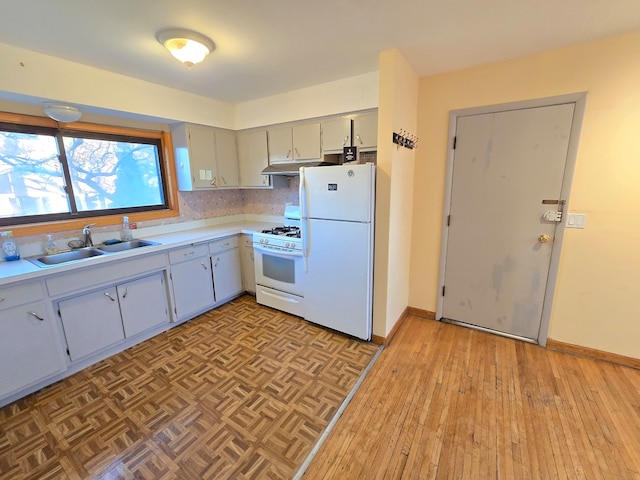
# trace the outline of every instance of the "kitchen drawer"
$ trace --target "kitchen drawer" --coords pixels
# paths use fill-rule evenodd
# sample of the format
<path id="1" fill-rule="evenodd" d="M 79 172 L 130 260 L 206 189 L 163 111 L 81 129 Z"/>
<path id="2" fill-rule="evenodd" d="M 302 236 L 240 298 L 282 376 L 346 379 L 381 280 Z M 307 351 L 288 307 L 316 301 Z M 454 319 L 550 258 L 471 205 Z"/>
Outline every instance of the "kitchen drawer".
<path id="1" fill-rule="evenodd" d="M 218 252 L 238 247 L 238 236 L 231 236 L 233 237 L 228 237 L 215 241 L 209 243 L 209 253 L 214 254 Z"/>
<path id="2" fill-rule="evenodd" d="M 34 302 L 43 298 L 43 290 L 40 282 L 31 282 L 29 283 L 12 286 L 0 289 L 0 309 L 9 308 L 27 303 Z"/>
<path id="3" fill-rule="evenodd" d="M 46 280 L 47 289 L 51 296 L 58 296 L 63 294 L 80 292 L 92 288 L 115 283 L 150 272 L 166 269 L 166 257 L 163 253 L 139 258 L 131 258 L 91 267 L 85 267 L 71 273 L 53 277 Z"/>
<path id="4" fill-rule="evenodd" d="M 169 263 L 174 264 L 200 257 L 209 255 L 209 251 L 206 243 L 201 244 L 193 245 L 186 247 L 177 249 L 169 252 Z"/>

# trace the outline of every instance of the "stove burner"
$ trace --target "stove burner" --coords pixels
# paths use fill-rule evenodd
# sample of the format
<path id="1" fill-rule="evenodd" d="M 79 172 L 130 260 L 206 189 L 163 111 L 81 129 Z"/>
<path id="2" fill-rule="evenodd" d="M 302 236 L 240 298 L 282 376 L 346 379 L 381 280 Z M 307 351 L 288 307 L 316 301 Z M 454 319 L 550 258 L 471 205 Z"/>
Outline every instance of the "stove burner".
<path id="1" fill-rule="evenodd" d="M 262 229 L 262 233 L 270 234 L 274 235 L 291 237 L 296 238 L 300 238 L 300 231 L 299 227 L 295 226 L 282 226 L 280 227 L 276 227 L 271 229 L 263 230 Z"/>

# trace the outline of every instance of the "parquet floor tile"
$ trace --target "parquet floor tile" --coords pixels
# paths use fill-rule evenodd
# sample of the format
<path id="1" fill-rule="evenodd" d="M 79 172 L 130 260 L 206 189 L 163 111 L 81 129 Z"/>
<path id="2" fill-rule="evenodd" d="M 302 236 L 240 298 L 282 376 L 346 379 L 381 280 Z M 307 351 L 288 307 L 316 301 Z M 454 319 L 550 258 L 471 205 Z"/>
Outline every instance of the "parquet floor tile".
<path id="1" fill-rule="evenodd" d="M 377 350 L 377 346 L 331 332 L 284 313 L 258 306 L 252 297 L 245 296 L 94 365 L 64 380 L 0 409 L 0 479 L 154 479 L 287 479 L 293 476 Z"/>

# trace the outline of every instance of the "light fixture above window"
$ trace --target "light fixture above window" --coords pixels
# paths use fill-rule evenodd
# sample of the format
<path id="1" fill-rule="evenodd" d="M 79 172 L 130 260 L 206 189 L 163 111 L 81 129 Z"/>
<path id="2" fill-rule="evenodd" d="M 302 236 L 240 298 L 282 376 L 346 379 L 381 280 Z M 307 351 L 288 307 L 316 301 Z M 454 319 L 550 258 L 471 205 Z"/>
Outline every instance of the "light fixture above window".
<path id="1" fill-rule="evenodd" d="M 74 122 L 80 119 L 83 113 L 76 107 L 60 103 L 48 102 L 44 104 L 44 110 L 45 114 L 54 120 L 64 123 L 69 123 Z"/>
<path id="2" fill-rule="evenodd" d="M 215 45 L 213 41 L 204 35 L 189 30 L 181 29 L 169 29 L 158 32 L 156 38 L 172 55 L 190 68 L 195 64 L 201 62 L 210 53 L 215 49 Z"/>

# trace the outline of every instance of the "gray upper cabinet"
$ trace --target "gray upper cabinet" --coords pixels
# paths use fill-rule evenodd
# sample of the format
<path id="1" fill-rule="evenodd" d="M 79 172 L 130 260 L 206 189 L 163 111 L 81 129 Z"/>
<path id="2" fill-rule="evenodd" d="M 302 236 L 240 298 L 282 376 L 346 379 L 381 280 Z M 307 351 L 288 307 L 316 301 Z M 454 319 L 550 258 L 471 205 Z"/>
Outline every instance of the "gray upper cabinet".
<path id="1" fill-rule="evenodd" d="M 320 122 L 317 123 L 308 123 L 298 124 L 291 126 L 278 126 L 267 128 L 268 138 L 269 164 L 319 159 L 321 155 L 320 128 Z"/>
<path id="2" fill-rule="evenodd" d="M 215 140 L 215 155 L 218 172 L 218 181 L 219 187 L 238 187 L 240 183 L 239 176 L 239 167 L 237 143 L 237 136 L 235 132 L 226 130 L 220 130 L 216 129 L 214 132 Z"/>
<path id="3" fill-rule="evenodd" d="M 351 145 L 351 117 L 345 116 L 324 120 L 322 123 L 322 152 L 331 152 L 342 153 L 343 147 Z"/>
<path id="4" fill-rule="evenodd" d="M 172 137 L 175 155 L 176 169 L 179 190 L 186 191 L 235 187 L 239 186 L 238 158 L 235 132 L 200 125 L 188 124 L 181 124 L 172 128 Z"/>
<path id="5" fill-rule="evenodd" d="M 239 132 L 237 136 L 240 177 L 240 186 L 244 188 L 271 188 L 270 176 L 261 174 L 262 170 L 268 166 L 269 159 L 268 154 L 266 129 L 253 131 Z"/>
<path id="6" fill-rule="evenodd" d="M 356 115 L 353 119 L 353 145 L 362 151 L 373 151 L 377 150 L 377 135 L 378 117 L 377 112 Z"/>
<path id="7" fill-rule="evenodd" d="M 344 146 L 356 146 L 361 151 L 373 151 L 377 150 L 377 112 L 366 113 L 330 118 L 322 121 L 322 149 L 323 153 L 341 153 Z"/>

